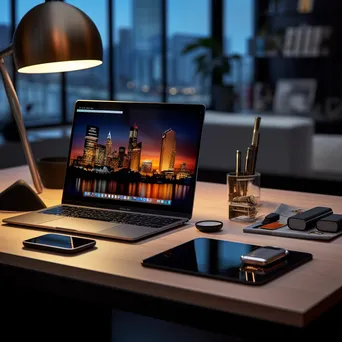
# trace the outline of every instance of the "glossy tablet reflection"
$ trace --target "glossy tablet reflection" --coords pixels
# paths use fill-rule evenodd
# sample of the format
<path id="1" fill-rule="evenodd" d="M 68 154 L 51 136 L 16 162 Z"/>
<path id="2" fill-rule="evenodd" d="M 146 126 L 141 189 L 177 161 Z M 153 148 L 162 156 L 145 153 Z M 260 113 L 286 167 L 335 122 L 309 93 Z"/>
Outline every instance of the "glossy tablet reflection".
<path id="1" fill-rule="evenodd" d="M 290 251 L 285 260 L 278 264 L 273 264 L 264 268 L 246 268 L 240 259 L 241 255 L 248 253 L 261 246 L 204 238 L 198 238 L 185 243 L 146 259 L 142 263 L 143 266 L 161 269 L 169 271 L 184 273 L 199 276 L 252 285 L 261 285 L 266 283 L 281 276 L 295 268 L 311 260 L 312 254 L 294 251 Z"/>

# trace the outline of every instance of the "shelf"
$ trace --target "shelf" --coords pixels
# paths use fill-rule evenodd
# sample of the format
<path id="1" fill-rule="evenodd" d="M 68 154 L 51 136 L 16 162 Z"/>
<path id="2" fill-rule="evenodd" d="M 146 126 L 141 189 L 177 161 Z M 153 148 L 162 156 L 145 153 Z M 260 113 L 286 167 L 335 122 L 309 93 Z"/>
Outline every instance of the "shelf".
<path id="1" fill-rule="evenodd" d="M 331 56 L 284 56 L 280 55 L 272 56 L 260 56 L 250 55 L 250 57 L 257 59 L 269 59 L 288 60 L 293 60 L 293 59 L 306 61 L 311 60 L 326 60 L 331 59 Z"/>
<path id="2" fill-rule="evenodd" d="M 335 11 L 331 10 L 329 11 L 325 10 L 321 11 L 315 11 L 308 13 L 302 13 L 294 11 L 281 12 L 273 13 L 263 13 L 259 14 L 259 17 L 263 18 L 267 17 L 270 18 L 275 17 L 273 18 L 278 18 L 299 17 L 308 17 L 312 16 L 313 17 L 320 17 L 324 16 L 329 17 L 341 17 L 342 15 L 342 9 L 336 9 Z"/>

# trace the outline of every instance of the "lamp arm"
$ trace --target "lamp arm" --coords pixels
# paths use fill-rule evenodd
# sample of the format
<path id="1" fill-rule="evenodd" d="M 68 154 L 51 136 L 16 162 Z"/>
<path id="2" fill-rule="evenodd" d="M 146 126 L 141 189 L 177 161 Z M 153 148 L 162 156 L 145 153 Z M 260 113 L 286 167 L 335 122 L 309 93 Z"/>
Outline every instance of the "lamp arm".
<path id="1" fill-rule="evenodd" d="M 31 148 L 29 144 L 23 119 L 17 95 L 12 82 L 6 69 L 3 58 L 0 57 L 0 71 L 3 81 L 9 103 L 16 123 L 21 140 L 26 159 L 28 164 L 33 182 L 36 189 L 37 193 L 41 193 L 43 190 L 43 188 L 38 171 L 32 152 Z M 6 53 L 6 49 L 0 52 L 0 56 L 5 50 L 5 55 L 10 54 L 12 50 L 8 53 Z"/>
<path id="2" fill-rule="evenodd" d="M 12 54 L 13 50 L 13 47 L 11 43 L 8 47 L 2 50 L 0 50 L 0 59 L 11 54 Z"/>

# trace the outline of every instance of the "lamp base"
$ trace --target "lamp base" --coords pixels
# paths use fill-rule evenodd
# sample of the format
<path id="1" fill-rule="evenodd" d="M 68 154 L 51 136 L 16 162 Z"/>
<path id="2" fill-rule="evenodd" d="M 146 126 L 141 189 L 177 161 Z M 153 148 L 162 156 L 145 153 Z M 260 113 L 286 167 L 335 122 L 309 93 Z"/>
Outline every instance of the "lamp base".
<path id="1" fill-rule="evenodd" d="M 0 210 L 5 211 L 33 211 L 46 208 L 46 206 L 43 202 L 30 186 L 26 182 L 22 180 L 18 180 L 13 184 L 0 193 Z"/>

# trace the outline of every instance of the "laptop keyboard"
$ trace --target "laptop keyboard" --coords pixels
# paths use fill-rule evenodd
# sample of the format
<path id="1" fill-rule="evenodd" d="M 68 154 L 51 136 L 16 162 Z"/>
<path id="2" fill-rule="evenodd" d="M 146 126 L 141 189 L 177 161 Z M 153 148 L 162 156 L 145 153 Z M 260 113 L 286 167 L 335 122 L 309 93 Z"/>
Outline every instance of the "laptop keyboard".
<path id="1" fill-rule="evenodd" d="M 119 223 L 135 225 L 140 226 L 145 226 L 153 228 L 160 228 L 171 224 L 179 221 L 179 219 L 164 217 L 121 212 L 104 210 L 86 208 L 66 206 L 58 206 L 60 207 L 51 208 L 40 212 L 44 214 L 49 214 L 70 217 L 89 219 L 103 221 Z"/>

